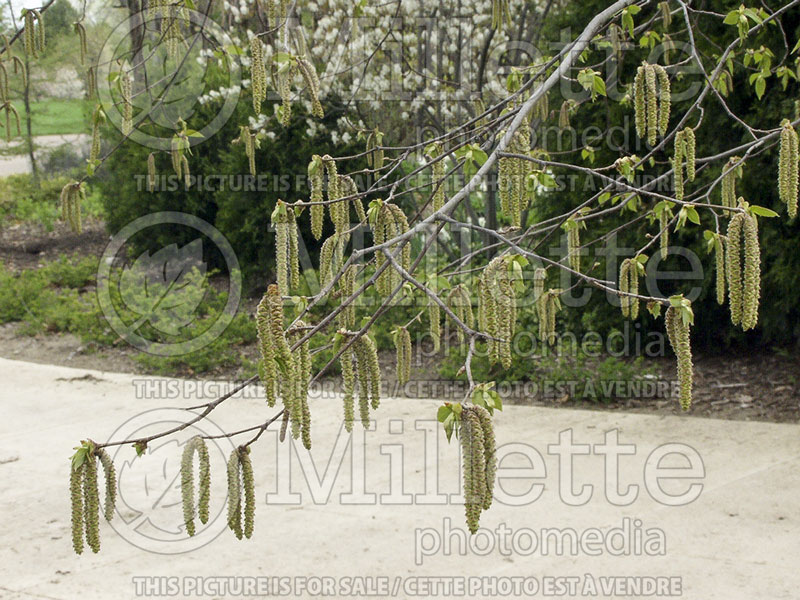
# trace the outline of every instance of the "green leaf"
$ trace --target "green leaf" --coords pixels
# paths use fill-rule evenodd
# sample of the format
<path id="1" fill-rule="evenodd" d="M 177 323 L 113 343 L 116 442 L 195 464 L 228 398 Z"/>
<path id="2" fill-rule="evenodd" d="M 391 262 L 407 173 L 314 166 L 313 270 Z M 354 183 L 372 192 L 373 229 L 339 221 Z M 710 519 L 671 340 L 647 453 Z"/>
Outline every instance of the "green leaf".
<path id="1" fill-rule="evenodd" d="M 452 415 L 453 411 L 452 407 L 446 404 L 439 407 L 437 413 L 437 420 L 442 423 L 446 420 L 448 416 Z"/>
<path id="2" fill-rule="evenodd" d="M 748 210 L 751 214 L 765 217 L 770 218 L 778 217 L 780 215 L 772 210 L 761 206 L 755 205 L 750 205 Z"/>

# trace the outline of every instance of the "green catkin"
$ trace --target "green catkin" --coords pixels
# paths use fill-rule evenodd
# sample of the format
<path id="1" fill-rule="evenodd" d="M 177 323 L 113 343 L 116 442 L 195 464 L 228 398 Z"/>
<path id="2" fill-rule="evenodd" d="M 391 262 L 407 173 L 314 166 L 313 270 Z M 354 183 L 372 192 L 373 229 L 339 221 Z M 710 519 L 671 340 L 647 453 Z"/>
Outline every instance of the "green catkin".
<path id="1" fill-rule="evenodd" d="M 311 449 L 311 416 L 308 401 L 308 392 L 312 369 L 309 340 L 305 340 L 302 344 L 296 347 L 293 353 L 296 370 L 296 395 L 297 401 L 294 407 L 294 421 L 298 423 L 304 447 Z M 294 344 L 298 343 L 303 338 L 306 325 L 305 321 L 299 320 L 295 323 L 296 330 L 291 337 Z"/>
<path id="2" fill-rule="evenodd" d="M 278 368 L 275 359 L 275 347 L 272 340 L 271 317 L 268 298 L 265 293 L 257 308 L 256 317 L 256 324 L 259 341 L 259 346 L 261 357 L 259 364 L 259 376 L 265 391 L 268 404 L 271 407 L 275 405 L 278 386 Z"/>
<path id="3" fill-rule="evenodd" d="M 462 458 L 464 473 L 464 486 L 465 508 L 468 527 L 473 534 L 478 530 L 480 513 L 484 505 L 487 493 L 486 476 L 486 466 L 483 429 L 481 422 L 472 407 L 462 410 L 461 421 Z"/>
<path id="4" fill-rule="evenodd" d="M 123 107 L 122 111 L 123 115 L 121 129 L 124 136 L 127 136 L 131 134 L 133 127 L 132 80 L 129 71 L 122 70 L 120 73 L 120 90 L 122 99 Z"/>
<path id="5" fill-rule="evenodd" d="M 99 504 L 96 459 L 92 451 L 86 458 L 84 464 L 85 471 L 83 480 L 84 494 L 84 521 L 86 532 L 86 542 L 95 554 L 100 550 L 99 526 Z"/>
<path id="6" fill-rule="evenodd" d="M 693 182 L 696 176 L 696 140 L 694 130 L 690 127 L 686 127 L 683 131 L 685 142 L 686 173 L 688 181 Z"/>
<path id="7" fill-rule="evenodd" d="M 312 107 L 312 116 L 319 118 L 324 118 L 324 111 L 319 98 L 320 93 L 318 76 L 315 67 L 303 57 L 297 57 L 296 62 L 299 71 L 305 82 L 310 94 Z"/>
<path id="8" fill-rule="evenodd" d="M 716 282 L 716 298 L 719 305 L 723 305 L 725 300 L 725 292 L 726 281 L 725 262 L 724 237 L 719 234 L 715 234 L 714 246 L 715 256 Z"/>
<path id="9" fill-rule="evenodd" d="M 353 365 L 354 355 L 352 350 L 349 348 L 342 353 L 339 359 L 342 371 L 343 385 L 343 406 L 344 422 L 346 431 L 351 432 L 354 420 L 354 403 L 355 381 L 355 373 Z"/>
<path id="10" fill-rule="evenodd" d="M 623 316 L 632 319 L 638 318 L 639 306 L 639 300 L 626 294 L 638 294 L 638 278 L 639 280 L 638 261 L 635 259 L 625 259 L 621 265 L 620 272 L 619 289 L 622 294 L 620 298 L 621 307 Z"/>
<path id="11" fill-rule="evenodd" d="M 645 81 L 645 65 L 638 67 L 634 82 L 634 94 L 635 124 L 636 130 L 638 138 L 644 138 L 647 134 L 646 94 Z"/>
<path id="12" fill-rule="evenodd" d="M 784 119 L 781 125 L 779 160 L 779 170 L 778 187 L 780 200 L 787 205 L 787 211 L 790 218 L 794 218 L 797 214 L 798 196 L 798 134 L 788 119 Z"/>
<path id="13" fill-rule="evenodd" d="M 654 146 L 656 142 L 657 138 L 659 122 L 658 116 L 657 95 L 657 77 L 653 65 L 647 64 L 645 67 L 645 83 L 647 108 L 646 112 L 647 116 L 647 141 L 650 146 Z"/>
<path id="14" fill-rule="evenodd" d="M 350 198 L 350 202 L 354 208 L 358 219 L 360 223 L 364 223 L 367 219 L 362 202 L 358 197 L 359 193 L 357 186 L 350 176 L 343 175 L 339 175 L 338 179 L 338 188 L 341 198 Z M 349 211 L 347 208 L 347 202 L 343 202 L 347 216 L 349 222 Z"/>
<path id="15" fill-rule="evenodd" d="M 671 104 L 671 98 L 669 78 L 664 68 L 660 65 L 653 65 L 645 62 L 638 68 L 634 83 L 634 100 L 635 120 L 637 135 L 641 138 L 646 138 L 649 145 L 654 146 L 659 134 L 664 135 L 668 128 Z"/>
<path id="16" fill-rule="evenodd" d="M 110 522 L 114 515 L 116 499 L 116 474 L 113 462 L 107 452 L 103 448 L 95 449 L 95 454 L 100 461 L 104 471 L 105 491 L 105 502 L 103 506 L 103 515 L 106 520 Z"/>
<path id="17" fill-rule="evenodd" d="M 447 297 L 447 303 L 449 307 L 458 318 L 469 328 L 474 328 L 475 320 L 470 296 L 465 287 L 461 283 L 451 289 Z M 454 323 L 459 344 L 463 344 L 465 340 L 464 332 L 461 327 Z"/>
<path id="18" fill-rule="evenodd" d="M 669 78 L 664 68 L 660 64 L 653 65 L 658 83 L 658 132 L 661 136 L 665 135 L 668 129 L 671 105 L 671 95 Z"/>
<path id="19" fill-rule="evenodd" d="M 520 227 L 522 214 L 528 207 L 529 196 L 527 186 L 528 175 L 532 172 L 532 163 L 522 158 L 503 157 L 499 159 L 498 176 L 498 191 L 502 212 L 510 217 L 512 225 L 516 227 Z M 528 155 L 530 151 L 530 136 L 527 130 L 517 131 L 512 138 L 507 152 L 514 154 Z"/>
<path id="20" fill-rule="evenodd" d="M 250 454 L 250 447 L 239 448 L 239 466 L 241 474 L 241 482 L 244 493 L 244 505 L 243 509 L 244 515 L 244 524 L 243 533 L 245 537 L 249 539 L 252 535 L 254 527 L 255 501 L 255 491 L 254 476 Z"/>
<path id="21" fill-rule="evenodd" d="M 26 55 L 36 58 L 38 55 L 36 49 L 36 37 L 34 29 L 34 15 L 32 10 L 26 10 L 24 17 L 24 50 Z"/>
<path id="22" fill-rule="evenodd" d="M 556 313 L 559 309 L 558 294 L 557 290 L 550 290 L 541 296 L 539 307 L 539 338 L 551 346 L 555 341 L 555 335 Z"/>
<path id="23" fill-rule="evenodd" d="M 87 78 L 86 93 L 88 99 L 93 99 L 96 95 L 97 86 L 96 85 L 96 74 L 95 67 L 92 66 L 87 69 Z"/>
<path id="24" fill-rule="evenodd" d="M 81 205 L 81 201 L 85 198 L 85 191 L 80 182 L 73 181 L 65 185 L 62 189 L 60 197 L 61 209 L 61 217 L 70 227 L 73 232 L 80 234 L 82 230 Z"/>
<path id="25" fill-rule="evenodd" d="M 403 387 L 410 379 L 411 353 L 411 344 L 410 333 L 406 327 L 399 327 L 395 333 L 394 340 L 396 351 L 396 378 L 399 385 Z"/>
<path id="26" fill-rule="evenodd" d="M 669 251 L 669 223 L 670 217 L 669 213 L 665 208 L 659 215 L 660 241 L 660 251 L 661 259 L 664 260 L 667 258 Z"/>
<path id="27" fill-rule="evenodd" d="M 227 520 L 228 526 L 234 533 L 238 539 L 241 539 L 243 534 L 242 527 L 242 515 L 241 506 L 242 486 L 240 480 L 240 456 L 239 449 L 237 448 L 232 451 L 227 464 L 227 479 L 228 491 Z"/>
<path id="28" fill-rule="evenodd" d="M 570 105 L 569 100 L 565 100 L 562 104 L 559 113 L 559 128 L 563 130 L 570 128 L 569 109 Z"/>
<path id="29" fill-rule="evenodd" d="M 292 111 L 291 96 L 291 82 L 292 74 L 290 68 L 289 72 L 279 73 L 277 85 L 279 94 L 282 100 L 280 118 L 281 125 L 284 127 L 288 127 L 291 120 Z"/>
<path id="30" fill-rule="evenodd" d="M 620 300 L 622 315 L 626 318 L 630 316 L 630 298 L 625 294 L 628 294 L 630 290 L 630 276 L 631 264 L 630 259 L 625 259 L 622 263 L 620 268 L 619 283 L 618 288 L 621 293 Z"/>
<path id="31" fill-rule="evenodd" d="M 444 158 L 439 158 L 433 163 L 432 170 L 432 183 L 435 187 L 435 190 L 433 194 L 433 208 L 434 212 L 440 211 L 445 202 L 445 169 Z"/>
<path id="32" fill-rule="evenodd" d="M 672 161 L 673 170 L 674 190 L 675 198 L 680 201 L 684 198 L 683 162 L 686 152 L 686 141 L 684 131 L 676 133 L 674 140 L 674 155 Z"/>
<path id="33" fill-rule="evenodd" d="M 569 263 L 572 270 L 578 272 L 582 271 L 581 270 L 580 239 L 579 226 L 576 222 L 574 226 L 569 228 L 567 234 L 567 250 L 569 258 Z"/>
<path id="34" fill-rule="evenodd" d="M 743 222 L 744 250 L 744 270 L 742 292 L 743 296 L 742 307 L 742 328 L 746 331 L 752 329 L 757 325 L 760 294 L 760 255 L 757 220 L 755 216 L 747 214 Z"/>
<path id="35" fill-rule="evenodd" d="M 679 387 L 679 399 L 682 410 L 688 411 L 692 402 L 693 370 L 690 339 L 690 325 L 685 323 L 680 313 L 680 309 L 670 306 L 667 310 L 665 317 L 666 328 L 671 346 L 677 357 L 677 372 Z"/>
<path id="36" fill-rule="evenodd" d="M 355 291 L 356 270 L 359 268 L 355 265 L 350 265 L 342 274 L 338 282 L 339 288 L 339 296 L 343 304 Z M 350 329 L 354 328 L 356 319 L 355 302 L 350 302 L 339 311 L 339 319 L 340 327 L 346 329 Z"/>
<path id="37" fill-rule="evenodd" d="M 83 539 L 84 531 L 84 517 L 83 494 L 82 487 L 86 468 L 83 462 L 77 469 L 70 465 L 70 486 L 72 539 L 73 547 L 76 554 L 82 554 L 84 547 Z"/>
<path id="38" fill-rule="evenodd" d="M 669 6 L 669 2 L 664 1 L 659 3 L 658 7 L 661 13 L 661 16 L 663 23 L 664 28 L 667 29 L 670 27 L 672 18 Z"/>
<path id="39" fill-rule="evenodd" d="M 260 114 L 262 102 L 266 99 L 267 83 L 267 76 L 263 53 L 264 51 L 264 46 L 259 37 L 253 36 L 250 41 L 250 53 L 251 63 L 250 67 L 251 73 L 251 85 L 253 109 L 256 114 Z"/>
<path id="40" fill-rule="evenodd" d="M 721 202 L 723 207 L 736 208 L 736 189 L 735 184 L 738 171 L 740 167 L 734 166 L 740 161 L 740 157 L 735 156 L 730 158 L 723 170 L 724 174 L 721 181 Z"/>
<path id="41" fill-rule="evenodd" d="M 282 414 L 281 426 L 279 432 L 279 440 L 282 444 L 285 440 L 289 422 L 289 412 L 283 409 Z"/>
<path id="42" fill-rule="evenodd" d="M 189 536 L 195 536 L 194 514 L 195 516 L 193 472 L 193 457 L 197 452 L 199 465 L 199 495 L 198 512 L 200 521 L 205 524 L 208 520 L 210 489 L 210 475 L 209 458 L 206 444 L 201 437 L 195 436 L 185 444 L 181 462 L 181 487 L 184 522 Z"/>
<path id="43" fill-rule="evenodd" d="M 257 144 L 257 136 L 251 132 L 248 126 L 241 126 L 239 140 L 243 143 L 245 150 L 245 154 L 248 160 L 249 171 L 251 175 L 255 176 L 257 173 L 255 160 L 256 156 L 255 152 Z"/>
<path id="44" fill-rule="evenodd" d="M 429 298 L 428 308 L 429 330 L 433 344 L 433 352 L 437 352 L 440 350 L 441 330 L 441 326 L 440 305 L 433 300 Z"/>
<path id="45" fill-rule="evenodd" d="M 367 362 L 370 385 L 370 403 L 373 410 L 377 410 L 380 404 L 381 376 L 379 361 L 378 357 L 377 348 L 374 342 L 368 335 L 363 335 L 359 341 L 364 346 Z"/>
<path id="46" fill-rule="evenodd" d="M 157 173 L 156 174 L 155 157 L 155 153 L 149 153 L 147 161 L 148 179 L 147 177 L 149 191 L 153 192 L 155 188 Z"/>
<path id="47" fill-rule="evenodd" d="M 538 310 L 538 306 L 539 300 L 542 296 L 544 292 L 544 288 L 546 279 L 546 270 L 540 267 L 535 269 L 534 274 L 534 307 Z"/>
<path id="48" fill-rule="evenodd" d="M 81 65 L 85 65 L 86 58 L 88 51 L 86 32 L 84 25 L 80 22 L 76 22 L 74 25 L 74 29 L 79 38 L 80 56 L 80 61 Z"/>
<path id="49" fill-rule="evenodd" d="M 308 173 L 310 189 L 310 202 L 312 202 L 310 209 L 311 228 L 312 234 L 316 240 L 321 239 L 323 228 L 324 214 L 323 195 L 323 178 L 324 174 L 321 159 L 315 155 L 309 164 L 308 169 Z"/>
<path id="50" fill-rule="evenodd" d="M 729 291 L 729 300 L 732 324 L 737 325 L 742 324 L 743 300 L 741 258 L 742 234 L 744 217 L 742 213 L 736 213 L 728 223 L 726 253 L 726 266 Z"/>
<path id="51" fill-rule="evenodd" d="M 363 428 L 368 429 L 369 425 L 369 382 L 368 375 L 369 371 L 368 362 L 364 347 L 357 339 L 353 346 L 356 360 L 359 388 L 359 412 L 360 418 Z"/>
<path id="52" fill-rule="evenodd" d="M 100 127 L 105 119 L 105 116 L 101 106 L 99 104 L 95 109 L 92 120 L 92 132 L 90 153 L 88 161 L 93 162 L 97 160 L 100 152 Z"/>
<path id="53" fill-rule="evenodd" d="M 299 267 L 297 229 L 294 208 L 286 204 L 282 200 L 278 200 L 276 207 L 272 214 L 272 222 L 275 228 L 276 252 L 276 266 L 278 287 L 282 296 L 289 296 L 290 286 L 295 287 L 299 286 Z"/>
<path id="54" fill-rule="evenodd" d="M 496 441 L 494 432 L 492 419 L 487 410 L 479 406 L 475 406 L 473 409 L 480 423 L 483 435 L 483 450 L 485 465 L 485 487 L 483 501 L 483 509 L 488 510 L 492 503 L 494 486 L 496 475 L 497 460 L 496 455 Z"/>

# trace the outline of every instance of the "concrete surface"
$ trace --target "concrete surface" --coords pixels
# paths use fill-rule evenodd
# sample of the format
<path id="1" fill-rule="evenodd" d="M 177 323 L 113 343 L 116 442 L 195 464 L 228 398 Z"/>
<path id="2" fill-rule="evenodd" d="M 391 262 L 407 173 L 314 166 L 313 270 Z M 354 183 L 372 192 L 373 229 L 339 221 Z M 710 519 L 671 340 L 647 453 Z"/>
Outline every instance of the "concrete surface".
<path id="1" fill-rule="evenodd" d="M 178 442 L 154 443 L 146 456 L 135 460 L 129 447 L 115 455 L 121 495 L 113 525 L 101 523 L 102 550 L 76 557 L 71 549 L 67 486 L 69 455 L 82 437 L 101 440 L 168 427 L 176 412 L 153 410 L 168 406 L 185 408 L 211 399 L 217 390 L 206 386 L 204 399 L 181 382 L 0 360 L 3 418 L 0 424 L 0 515 L 0 598 L 110 599 L 148 597 L 248 598 L 253 597 L 351 597 L 462 597 L 661 598 L 714 599 L 797 598 L 800 585 L 800 438 L 797 426 L 511 406 L 495 418 L 503 470 L 493 507 L 482 516 L 483 530 L 464 548 L 463 508 L 458 502 L 458 449 L 439 430 L 425 438 L 439 402 L 393 399 L 382 401 L 375 430 L 349 438 L 341 434 L 340 400 L 321 391 L 312 402 L 314 448 L 309 456 L 304 450 L 287 454 L 270 432 L 251 451 L 257 480 L 256 526 L 252 540 L 238 541 L 224 526 L 224 459 L 231 445 L 209 443 L 212 463 L 212 519 L 190 540 L 183 533 L 177 470 L 181 449 Z M 619 490 L 638 485 L 638 496 L 626 506 L 615 506 L 605 493 L 602 447 L 574 457 L 573 490 L 593 484 L 592 498 L 583 506 L 569 506 L 559 496 L 559 485 L 569 481 L 568 460 L 560 464 L 554 448 L 562 431 L 572 431 L 574 444 L 602 444 L 606 432 L 616 430 L 621 444 L 635 445 L 632 454 L 619 457 Z M 215 426 L 239 429 L 264 420 L 275 411 L 251 394 L 230 399 L 211 414 Z M 664 505 L 652 476 L 659 452 L 668 452 L 660 466 L 686 469 L 696 461 L 694 479 L 661 481 L 661 489 L 674 496 L 695 488 L 696 500 L 681 506 Z M 585 537 L 576 555 L 542 546 L 544 528 Z M 535 466 L 537 452 L 543 459 L 546 476 L 533 482 L 529 472 L 510 468 Z M 540 498 L 513 506 L 532 483 L 544 483 Z M 639 594 L 622 585 L 661 585 L 660 593 Z M 297 504 L 289 495 L 287 484 L 301 496 Z M 531 553 L 531 540 L 538 536 L 539 546 Z M 358 493 L 378 493 L 377 501 Z M 647 551 L 636 546 L 650 539 Z M 214 434 L 211 423 L 202 430 Z"/>
<path id="2" fill-rule="evenodd" d="M 50 135 L 34 136 L 34 142 L 37 159 L 41 159 L 42 151 L 46 151 L 64 144 L 73 144 L 85 145 L 91 137 L 85 134 L 65 134 L 63 135 Z M 0 155 L 0 177 L 3 177 L 15 174 L 31 173 L 31 166 L 28 153 L 4 156 Z M 18 138 L 11 141 L 10 146 L 17 146 L 25 143 L 23 139 Z M 4 148 L 9 146 L 4 140 L 0 140 L 0 148 Z"/>

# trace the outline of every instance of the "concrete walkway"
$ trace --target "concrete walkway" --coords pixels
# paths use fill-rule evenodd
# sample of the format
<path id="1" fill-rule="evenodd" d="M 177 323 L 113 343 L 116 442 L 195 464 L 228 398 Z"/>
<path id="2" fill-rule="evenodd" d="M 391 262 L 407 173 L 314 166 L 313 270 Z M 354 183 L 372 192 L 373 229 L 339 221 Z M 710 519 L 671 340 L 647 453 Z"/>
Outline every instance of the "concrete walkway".
<path id="1" fill-rule="evenodd" d="M 40 158 L 40 154 L 44 151 L 66 144 L 77 144 L 82 146 L 87 144 L 90 138 L 87 134 L 65 134 L 63 135 L 50 135 L 34 136 L 34 142 L 37 159 Z M 6 156 L 0 155 L 0 177 L 16 174 L 31 173 L 30 159 L 27 153 L 15 154 Z M 19 146 L 25 143 L 23 139 L 17 138 L 11 141 L 10 146 Z M 5 148 L 9 146 L 4 140 L 0 140 L 0 148 Z"/>
<path id="2" fill-rule="evenodd" d="M 798 426 L 510 406 L 495 418 L 501 465 L 493 507 L 482 516 L 480 533 L 467 539 L 458 496 L 458 446 L 447 443 L 434 421 L 438 401 L 384 399 L 373 432 L 355 428 L 352 440 L 341 432 L 340 400 L 318 389 L 312 404 L 314 449 L 290 452 L 269 430 L 251 450 L 258 489 L 253 539 L 239 542 L 225 526 L 225 459 L 232 445 L 209 442 L 212 475 L 211 518 L 194 539 L 183 534 L 178 471 L 182 446 L 176 441 L 153 443 L 146 455 L 135 460 L 128 446 L 115 455 L 119 485 L 118 512 L 111 525 L 101 522 L 101 553 L 73 555 L 70 538 L 67 460 L 78 440 L 141 436 L 176 425 L 188 413 L 163 407 L 189 407 L 211 400 L 220 390 L 210 384 L 199 390 L 189 383 L 0 360 L 3 418 L 0 424 L 0 597 L 4 599 L 212 598 L 289 597 L 433 597 L 686 598 L 692 600 L 797 598 L 800 585 L 800 440 Z M 259 423 L 275 412 L 253 394 L 231 398 L 212 413 L 213 423 L 201 426 L 205 435 Z M 619 456 L 618 479 L 605 463 L 614 431 L 627 454 Z M 566 439 L 570 432 L 578 451 L 569 461 Z M 636 497 L 615 497 L 636 490 Z"/>

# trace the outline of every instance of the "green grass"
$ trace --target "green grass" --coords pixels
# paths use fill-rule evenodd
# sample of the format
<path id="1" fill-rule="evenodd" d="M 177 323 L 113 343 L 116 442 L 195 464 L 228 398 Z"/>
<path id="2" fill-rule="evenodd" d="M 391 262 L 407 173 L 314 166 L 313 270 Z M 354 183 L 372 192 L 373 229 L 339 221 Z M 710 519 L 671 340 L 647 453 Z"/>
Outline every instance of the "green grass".
<path id="1" fill-rule="evenodd" d="M 88 102 L 82 99 L 65 99 L 49 98 L 31 102 L 32 126 L 33 135 L 58 135 L 82 133 L 89 133 L 87 113 L 89 106 Z M 20 115 L 23 121 L 21 127 L 25 128 L 23 111 L 20 106 Z"/>
<path id="2" fill-rule="evenodd" d="M 19 333 L 32 336 L 43 333 L 69 332 L 97 348 L 117 346 L 120 341 L 118 335 L 108 324 L 99 305 L 94 287 L 98 259 L 91 257 L 62 257 L 38 269 L 13 272 L 0 263 L 0 322 L 20 322 Z M 249 316 L 240 312 L 234 318 L 226 330 L 206 347 L 181 356 L 163 357 L 137 352 L 133 359 L 150 371 L 165 374 L 189 374 L 210 372 L 222 367 L 243 366 L 254 373 L 255 365 L 250 364 L 243 352 L 243 345 L 253 343 L 256 339 L 255 321 Z M 219 318 L 227 301 L 227 295 L 200 281 L 202 298 L 189 325 L 181 326 L 179 335 L 169 336 L 147 326 L 139 332 L 147 338 L 165 342 L 172 342 L 193 339 Z M 135 320 L 138 314 L 131 312 L 130 305 L 139 306 L 150 302 L 144 290 L 133 290 L 135 297 L 128 296 L 125 300 L 112 290 L 112 301 L 118 313 L 127 322 Z M 181 293 L 192 296 L 195 292 L 190 282 Z"/>

